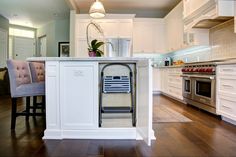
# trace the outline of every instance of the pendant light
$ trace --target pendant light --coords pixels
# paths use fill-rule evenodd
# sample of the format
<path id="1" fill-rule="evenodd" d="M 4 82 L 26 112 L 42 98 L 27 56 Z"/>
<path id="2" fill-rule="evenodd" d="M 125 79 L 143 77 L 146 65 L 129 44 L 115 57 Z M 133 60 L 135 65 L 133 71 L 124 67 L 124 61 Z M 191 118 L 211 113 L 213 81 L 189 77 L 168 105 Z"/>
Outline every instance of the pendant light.
<path id="1" fill-rule="evenodd" d="M 96 0 L 91 6 L 89 12 L 89 13 L 92 18 L 101 18 L 105 17 L 106 12 L 105 11 L 103 4 L 98 0 Z"/>

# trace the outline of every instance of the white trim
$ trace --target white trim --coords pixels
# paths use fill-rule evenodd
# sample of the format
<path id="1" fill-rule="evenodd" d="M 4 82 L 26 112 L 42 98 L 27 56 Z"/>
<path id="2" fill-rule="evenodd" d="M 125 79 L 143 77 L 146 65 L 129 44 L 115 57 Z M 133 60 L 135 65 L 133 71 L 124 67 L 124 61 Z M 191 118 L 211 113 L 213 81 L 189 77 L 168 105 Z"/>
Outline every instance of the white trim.
<path id="1" fill-rule="evenodd" d="M 236 121 L 235 121 L 224 116 L 222 116 L 222 120 L 232 124 L 235 125 L 236 125 Z"/>
<path id="2" fill-rule="evenodd" d="M 101 19 L 132 19 L 137 15 L 135 14 L 105 14 L 107 15 L 103 18 Z M 89 19 L 94 20 L 88 15 L 90 14 L 76 14 L 77 18 L 82 19 Z"/>

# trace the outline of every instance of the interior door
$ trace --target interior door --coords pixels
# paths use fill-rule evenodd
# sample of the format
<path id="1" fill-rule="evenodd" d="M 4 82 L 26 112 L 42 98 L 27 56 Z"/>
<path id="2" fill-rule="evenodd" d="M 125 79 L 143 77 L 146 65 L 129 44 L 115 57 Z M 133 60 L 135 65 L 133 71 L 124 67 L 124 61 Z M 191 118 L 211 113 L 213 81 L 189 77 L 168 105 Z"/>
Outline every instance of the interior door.
<path id="1" fill-rule="evenodd" d="M 151 143 L 152 121 L 152 95 L 152 73 L 151 62 L 152 61 L 148 60 L 137 61 L 137 129 L 138 133 L 142 136 L 143 139 L 150 147 Z"/>
<path id="2" fill-rule="evenodd" d="M 2 29 L 0 29 L 0 67 L 4 67 L 6 66 L 7 52 L 7 44 L 8 46 L 7 39 L 7 31 L 6 31 Z"/>
<path id="3" fill-rule="evenodd" d="M 40 57 L 46 57 L 47 56 L 46 51 L 46 36 L 42 36 L 44 37 L 40 37 L 39 40 L 39 53 Z"/>
<path id="4" fill-rule="evenodd" d="M 25 60 L 29 57 L 33 57 L 35 54 L 35 39 L 33 38 L 18 37 L 14 37 L 13 40 L 13 58 L 19 60 Z"/>

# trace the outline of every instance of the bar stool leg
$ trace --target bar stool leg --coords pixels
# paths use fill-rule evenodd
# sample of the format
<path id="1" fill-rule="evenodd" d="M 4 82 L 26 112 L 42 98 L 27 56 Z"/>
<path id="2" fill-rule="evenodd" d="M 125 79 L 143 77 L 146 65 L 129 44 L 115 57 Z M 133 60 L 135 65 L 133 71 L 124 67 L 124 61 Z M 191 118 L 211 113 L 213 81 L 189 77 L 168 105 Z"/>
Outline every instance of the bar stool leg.
<path id="1" fill-rule="evenodd" d="M 44 96 L 42 96 L 42 110 L 41 108 L 42 113 L 45 113 L 46 101 L 46 97 Z"/>
<path id="2" fill-rule="evenodd" d="M 30 108 L 30 97 L 26 97 L 26 120 L 28 121 L 29 120 Z"/>
<path id="3" fill-rule="evenodd" d="M 13 98 L 11 99 L 12 101 L 12 106 L 11 121 L 11 129 L 14 130 L 15 128 L 16 120 L 17 114 L 16 116 L 17 106 L 17 98 Z"/>
<path id="4" fill-rule="evenodd" d="M 33 116 L 35 119 L 37 105 L 37 96 L 33 96 Z"/>

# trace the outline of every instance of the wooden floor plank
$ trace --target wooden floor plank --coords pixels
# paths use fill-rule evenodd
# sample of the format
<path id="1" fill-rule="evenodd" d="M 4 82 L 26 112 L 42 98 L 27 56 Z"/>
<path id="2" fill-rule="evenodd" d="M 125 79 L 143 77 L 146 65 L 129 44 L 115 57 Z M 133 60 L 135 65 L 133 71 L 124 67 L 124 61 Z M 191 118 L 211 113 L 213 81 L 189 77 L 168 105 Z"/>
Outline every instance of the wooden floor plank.
<path id="1" fill-rule="evenodd" d="M 42 140 L 43 132 L 45 128 L 45 119 L 41 117 L 37 117 L 36 119 L 30 118 L 29 123 L 26 122 L 24 117 L 17 118 L 16 127 L 15 132 L 10 130 L 11 102 L 9 96 L 0 96 L 0 157 L 10 157 L 14 156 L 25 157 L 81 157 L 149 157 L 190 156 L 220 156 L 236 156 L 236 127 L 228 123 L 224 122 L 218 117 L 193 107 L 175 101 L 165 96 L 154 96 L 153 105 L 158 107 L 160 104 L 165 105 L 191 119 L 194 122 L 182 123 L 154 123 L 153 126 L 157 140 L 153 141 L 151 147 L 147 146 L 144 141 L 126 140 Z M 24 109 L 24 100 L 19 100 L 19 109 Z M 155 109 L 153 114 L 156 114 Z"/>

